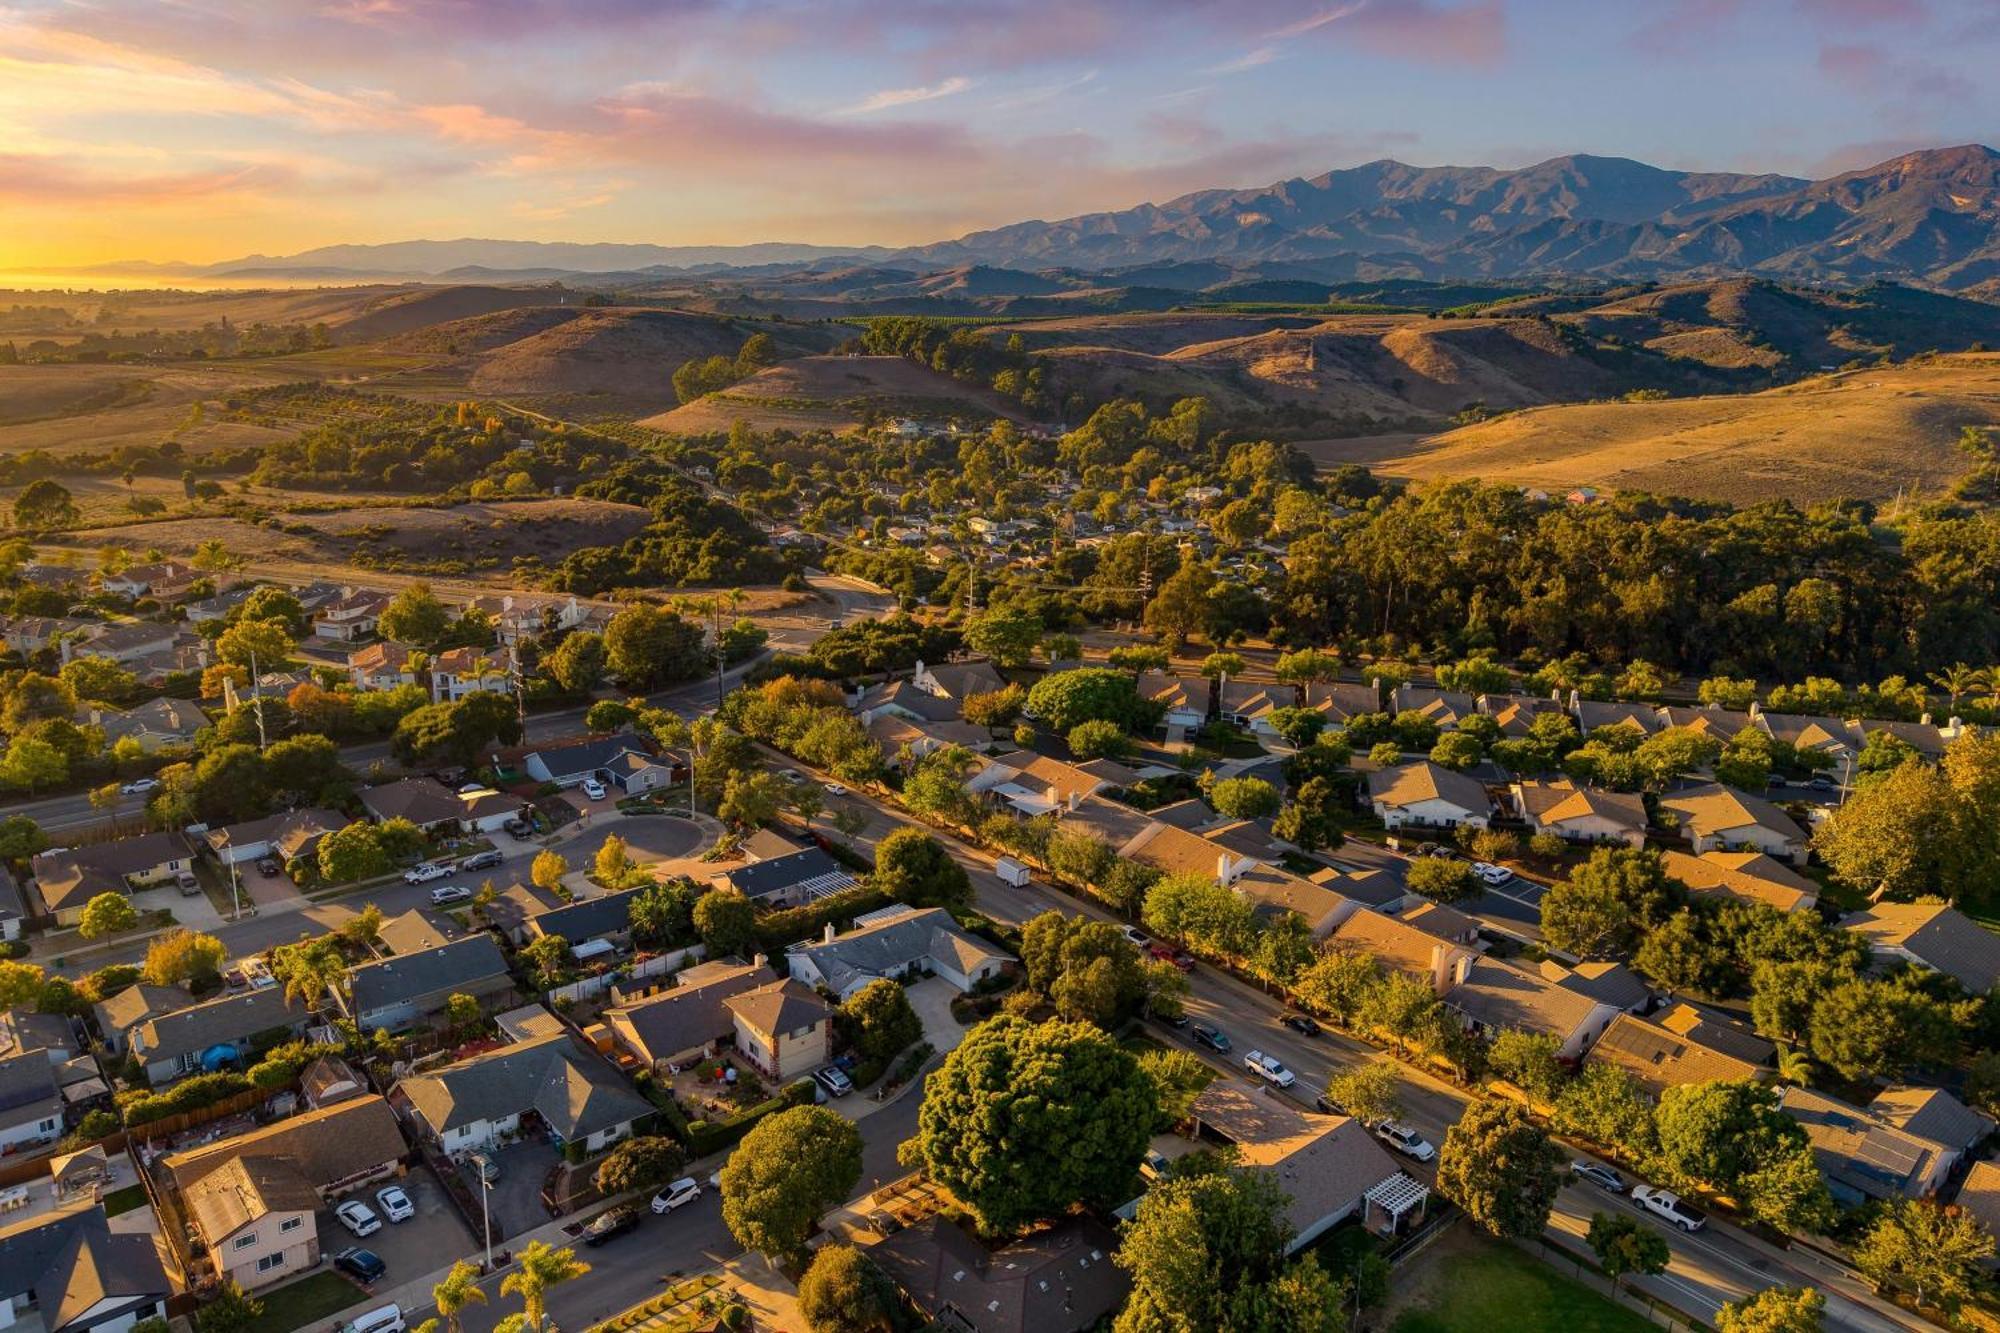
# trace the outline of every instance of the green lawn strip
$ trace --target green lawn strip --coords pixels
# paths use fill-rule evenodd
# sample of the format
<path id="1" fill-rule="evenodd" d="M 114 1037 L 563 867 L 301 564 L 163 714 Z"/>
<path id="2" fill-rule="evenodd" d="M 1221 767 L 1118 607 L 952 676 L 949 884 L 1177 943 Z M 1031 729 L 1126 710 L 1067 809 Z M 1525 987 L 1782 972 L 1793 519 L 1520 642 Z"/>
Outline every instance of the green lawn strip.
<path id="1" fill-rule="evenodd" d="M 1560 1330 L 1564 1333 L 1640 1333 L 1651 1324 L 1519 1249 L 1495 1243 L 1452 1258 L 1450 1277 L 1425 1306 L 1405 1311 L 1392 1326 L 1392 1333 L 1493 1333 L 1497 1329 Z"/>
<path id="2" fill-rule="evenodd" d="M 104 1196 L 103 1205 L 107 1216 L 116 1216 L 148 1205 L 148 1199 L 143 1186 L 135 1184 L 112 1192 Z"/>
<path id="3" fill-rule="evenodd" d="M 243 1333 L 286 1333 L 328 1318 L 364 1299 L 365 1295 L 354 1284 L 327 1270 L 257 1295 L 264 1305 L 263 1313 L 244 1327 Z"/>

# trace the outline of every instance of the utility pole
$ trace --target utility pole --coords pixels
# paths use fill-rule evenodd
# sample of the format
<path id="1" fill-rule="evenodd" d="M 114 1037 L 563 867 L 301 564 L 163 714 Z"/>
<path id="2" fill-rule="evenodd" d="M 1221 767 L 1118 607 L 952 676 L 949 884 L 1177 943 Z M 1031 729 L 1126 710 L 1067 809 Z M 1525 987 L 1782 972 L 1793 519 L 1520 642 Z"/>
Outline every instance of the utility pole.
<path id="1" fill-rule="evenodd" d="M 254 647 L 250 649 L 253 705 L 258 729 L 260 754 L 268 745 L 261 694 L 261 676 Z"/>

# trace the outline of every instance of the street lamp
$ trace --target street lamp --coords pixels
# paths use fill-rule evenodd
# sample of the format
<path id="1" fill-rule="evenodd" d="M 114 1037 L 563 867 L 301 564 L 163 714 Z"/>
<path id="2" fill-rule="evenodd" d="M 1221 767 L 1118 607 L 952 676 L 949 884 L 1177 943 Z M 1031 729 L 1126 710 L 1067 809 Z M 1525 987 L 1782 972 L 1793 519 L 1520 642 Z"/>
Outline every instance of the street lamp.
<path id="1" fill-rule="evenodd" d="M 469 1159 L 475 1166 L 482 1193 L 482 1222 L 484 1234 L 485 1260 L 484 1270 L 490 1274 L 493 1268 L 491 1247 L 489 1158 L 483 1153 L 473 1153 Z"/>

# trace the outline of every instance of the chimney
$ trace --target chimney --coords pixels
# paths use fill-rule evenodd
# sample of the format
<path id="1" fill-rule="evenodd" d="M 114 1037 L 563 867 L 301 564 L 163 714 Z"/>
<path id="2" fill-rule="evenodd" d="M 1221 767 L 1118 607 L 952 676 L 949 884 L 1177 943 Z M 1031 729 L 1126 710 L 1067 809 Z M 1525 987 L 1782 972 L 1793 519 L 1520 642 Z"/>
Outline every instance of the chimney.
<path id="1" fill-rule="evenodd" d="M 831 921 L 825 924 L 823 932 L 823 943 L 830 944 L 834 942 L 836 935 L 835 927 Z"/>
<path id="2" fill-rule="evenodd" d="M 1229 885 L 1233 878 L 1230 873 L 1231 865 L 1231 859 L 1227 852 L 1218 852 L 1217 857 L 1216 876 L 1219 883 L 1225 886 Z"/>
<path id="3" fill-rule="evenodd" d="M 761 952 L 754 952 L 750 961 L 750 964 L 753 968 L 767 965 L 768 960 L 765 954 Z"/>
<path id="4" fill-rule="evenodd" d="M 1475 961 L 1475 955 L 1461 951 L 1454 960 L 1452 968 L 1452 982 L 1454 986 L 1461 984 L 1466 980 Z"/>
<path id="5" fill-rule="evenodd" d="M 1567 705 L 1569 711 L 1573 713 L 1577 711 L 1581 700 L 1579 691 L 1573 688 L 1570 693 Z"/>
<path id="6" fill-rule="evenodd" d="M 1432 982 L 1434 993 L 1441 996 L 1448 990 L 1451 982 L 1450 971 L 1450 950 L 1443 942 L 1433 944 L 1431 952 L 1431 962 Z"/>

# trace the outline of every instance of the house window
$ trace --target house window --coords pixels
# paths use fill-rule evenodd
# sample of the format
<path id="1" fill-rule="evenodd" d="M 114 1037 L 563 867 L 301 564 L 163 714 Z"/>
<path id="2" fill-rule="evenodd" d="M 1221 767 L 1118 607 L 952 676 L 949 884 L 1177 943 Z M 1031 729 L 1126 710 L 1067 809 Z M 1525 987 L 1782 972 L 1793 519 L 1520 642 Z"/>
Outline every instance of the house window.
<path id="1" fill-rule="evenodd" d="M 284 1220 L 280 1228 L 281 1232 L 290 1232 L 298 1229 L 303 1226 L 304 1218 L 295 1216 Z"/>
<path id="2" fill-rule="evenodd" d="M 260 1257 L 257 1263 L 257 1272 L 262 1273 L 281 1268 L 285 1265 L 286 1257 L 282 1251 Z"/>
<path id="3" fill-rule="evenodd" d="M 242 1250 L 254 1246 L 257 1242 L 257 1233 L 249 1233 L 235 1239 L 232 1243 L 232 1247 L 237 1250 Z"/>

